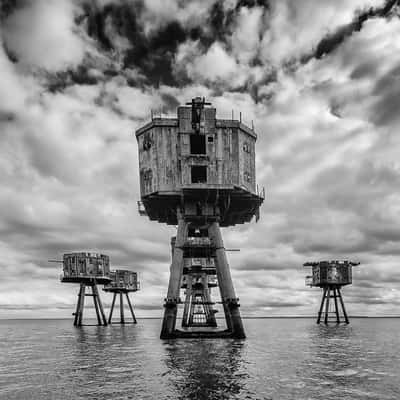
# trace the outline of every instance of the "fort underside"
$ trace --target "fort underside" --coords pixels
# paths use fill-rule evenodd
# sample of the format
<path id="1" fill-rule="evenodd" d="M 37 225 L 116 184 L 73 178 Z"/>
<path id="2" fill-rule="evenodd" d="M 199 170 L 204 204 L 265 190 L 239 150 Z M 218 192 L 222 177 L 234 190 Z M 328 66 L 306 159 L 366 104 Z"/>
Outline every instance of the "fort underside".
<path id="1" fill-rule="evenodd" d="M 192 220 L 196 220 L 197 214 L 200 214 L 198 219 L 200 223 L 204 218 L 203 211 L 198 209 L 204 204 L 210 205 L 210 217 L 215 216 L 215 209 L 219 210 L 218 218 L 220 227 L 226 227 L 250 222 L 254 215 L 258 216 L 258 210 L 263 201 L 263 195 L 249 192 L 239 187 L 229 186 L 210 187 L 209 185 L 190 185 L 190 187 L 182 188 L 182 191 L 170 192 L 155 192 L 146 196 L 143 196 L 141 201 L 145 209 L 145 213 L 150 219 L 170 225 L 178 225 L 177 211 L 178 206 L 183 209 L 187 203 L 195 204 L 196 207 L 191 216 Z"/>

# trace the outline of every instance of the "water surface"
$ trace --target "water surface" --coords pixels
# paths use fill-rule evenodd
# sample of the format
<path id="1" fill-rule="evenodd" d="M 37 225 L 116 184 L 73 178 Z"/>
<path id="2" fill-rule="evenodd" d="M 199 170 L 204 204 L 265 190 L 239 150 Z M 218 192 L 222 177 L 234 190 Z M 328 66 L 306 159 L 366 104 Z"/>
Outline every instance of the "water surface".
<path id="1" fill-rule="evenodd" d="M 70 320 L 0 320 L 0 399 L 36 400 L 55 399 L 284 399 L 345 399 L 400 399 L 400 319 L 353 319 L 350 325 L 317 326 L 312 319 L 249 319 L 244 321 L 247 335 L 247 340 L 217 339 L 197 339 L 159 340 L 161 320 L 139 320 L 138 325 L 87 326 L 75 329 Z"/>

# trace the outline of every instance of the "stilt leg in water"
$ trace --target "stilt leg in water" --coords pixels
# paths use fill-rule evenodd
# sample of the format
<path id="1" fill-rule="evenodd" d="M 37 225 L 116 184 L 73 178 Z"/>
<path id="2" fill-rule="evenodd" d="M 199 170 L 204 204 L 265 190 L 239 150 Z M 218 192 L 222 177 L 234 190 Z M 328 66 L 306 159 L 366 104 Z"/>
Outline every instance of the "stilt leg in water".
<path id="1" fill-rule="evenodd" d="M 124 314 L 124 310 L 123 297 L 123 293 L 121 292 L 119 293 L 120 299 L 120 323 L 123 324 L 125 323 Z"/>
<path id="2" fill-rule="evenodd" d="M 86 286 L 87 285 L 83 284 L 82 289 L 80 300 L 80 309 L 78 315 L 78 326 L 82 326 L 82 321 L 83 317 L 85 298 Z"/>
<path id="3" fill-rule="evenodd" d="M 216 269 L 219 287 L 224 308 L 225 316 L 228 329 L 232 332 L 232 336 L 236 338 L 245 338 L 245 334 L 240 314 L 239 307 L 234 288 L 231 276 L 224 246 L 219 225 L 218 222 L 213 222 L 209 227 L 209 236 L 216 248 Z"/>
<path id="4" fill-rule="evenodd" d="M 84 290 L 84 284 L 82 283 L 81 282 L 79 290 L 78 297 L 75 314 L 74 315 L 74 326 L 78 326 L 79 315 L 80 311 L 81 303 L 81 298 L 84 293 L 82 295 L 82 293 Z"/>
<path id="5" fill-rule="evenodd" d="M 113 298 L 111 307 L 108 321 L 108 324 L 111 324 L 112 322 L 112 316 L 114 308 L 116 298 L 117 294 L 115 291 L 113 294 Z"/>
<path id="6" fill-rule="evenodd" d="M 182 319 L 182 327 L 187 327 L 188 325 L 188 317 L 189 313 L 190 301 L 191 296 L 189 290 L 190 289 L 186 289 L 185 301 L 184 305 L 184 309 Z"/>
<path id="7" fill-rule="evenodd" d="M 102 319 L 104 327 L 105 326 L 107 326 L 107 322 L 106 318 L 101 301 L 101 299 L 98 292 L 97 286 L 95 283 L 93 287 L 94 288 L 97 299 L 98 305 Z"/>
<path id="8" fill-rule="evenodd" d="M 326 294 L 326 288 L 323 289 L 323 294 L 322 296 L 320 308 L 318 314 L 317 320 L 317 324 L 319 324 L 321 319 L 322 314 L 325 300 Z"/>
<path id="9" fill-rule="evenodd" d="M 328 286 L 327 291 L 326 299 L 325 310 L 324 323 L 327 324 L 328 324 L 329 309 L 330 293 L 330 289 Z"/>
<path id="10" fill-rule="evenodd" d="M 336 321 L 339 325 L 340 321 L 339 310 L 338 306 L 337 297 L 338 296 L 337 293 L 337 289 L 334 288 L 333 291 L 334 295 L 335 309 L 336 317 Z"/>
<path id="11" fill-rule="evenodd" d="M 343 313 L 345 320 L 346 324 L 349 324 L 349 320 L 345 309 L 344 302 L 342 298 L 342 296 L 339 288 L 337 289 L 339 296 L 340 302 L 342 307 Z"/>
<path id="12" fill-rule="evenodd" d="M 133 323 L 136 324 L 137 322 L 133 309 L 129 296 L 129 295 L 127 292 L 126 295 L 127 300 L 131 313 L 133 319 Z"/>
<path id="13" fill-rule="evenodd" d="M 98 321 L 98 325 L 102 325 L 102 323 L 100 315 L 99 308 L 97 300 L 97 297 L 94 289 L 92 285 L 92 295 L 95 308 L 97 320 Z"/>
<path id="14" fill-rule="evenodd" d="M 182 248 L 186 239 L 187 233 L 187 222 L 185 222 L 181 214 L 178 211 L 178 228 L 172 262 L 170 270 L 170 276 L 167 297 L 164 306 L 165 308 L 164 315 L 160 337 L 162 339 L 173 337 L 176 325 L 177 311 L 177 304 L 178 306 L 183 266 L 183 250 Z"/>

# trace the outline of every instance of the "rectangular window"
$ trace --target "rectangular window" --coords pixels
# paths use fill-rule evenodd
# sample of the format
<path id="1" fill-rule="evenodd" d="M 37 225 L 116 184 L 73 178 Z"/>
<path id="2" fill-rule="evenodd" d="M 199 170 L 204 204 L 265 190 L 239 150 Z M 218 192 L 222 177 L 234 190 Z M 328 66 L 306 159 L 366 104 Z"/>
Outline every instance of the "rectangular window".
<path id="1" fill-rule="evenodd" d="M 190 136 L 190 153 L 193 154 L 206 154 L 206 144 L 205 135 L 193 134 L 191 135 Z"/>
<path id="2" fill-rule="evenodd" d="M 191 179 L 192 183 L 206 183 L 207 181 L 207 167 L 205 166 L 192 166 L 191 169 Z"/>

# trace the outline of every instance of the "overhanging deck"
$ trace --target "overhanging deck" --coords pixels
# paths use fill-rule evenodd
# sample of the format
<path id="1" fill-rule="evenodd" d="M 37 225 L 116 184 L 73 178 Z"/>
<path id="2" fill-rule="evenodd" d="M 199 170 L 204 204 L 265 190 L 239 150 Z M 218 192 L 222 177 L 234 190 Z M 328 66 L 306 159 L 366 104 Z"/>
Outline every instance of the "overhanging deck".
<path id="1" fill-rule="evenodd" d="M 176 213 L 177 207 L 182 206 L 187 202 L 202 202 L 218 206 L 220 212 L 220 216 L 212 215 L 190 215 L 184 214 L 187 218 L 200 223 L 205 217 L 209 220 L 218 219 L 221 227 L 226 227 L 244 223 L 250 222 L 253 216 L 258 216 L 259 209 L 264 199 L 262 195 L 250 192 L 242 188 L 234 186 L 223 186 L 223 187 L 203 189 L 204 188 L 184 187 L 181 191 L 171 192 L 155 192 L 149 195 L 142 197 L 142 203 L 150 220 L 153 220 L 170 225 L 177 225 L 177 217 Z"/>
<path id="2" fill-rule="evenodd" d="M 101 284 L 107 284 L 111 282 L 111 280 L 109 277 L 101 276 L 95 276 L 91 277 L 87 276 L 68 276 L 70 277 L 60 276 L 62 277 L 60 279 L 62 283 L 84 283 L 90 286 L 90 285 Z"/>

